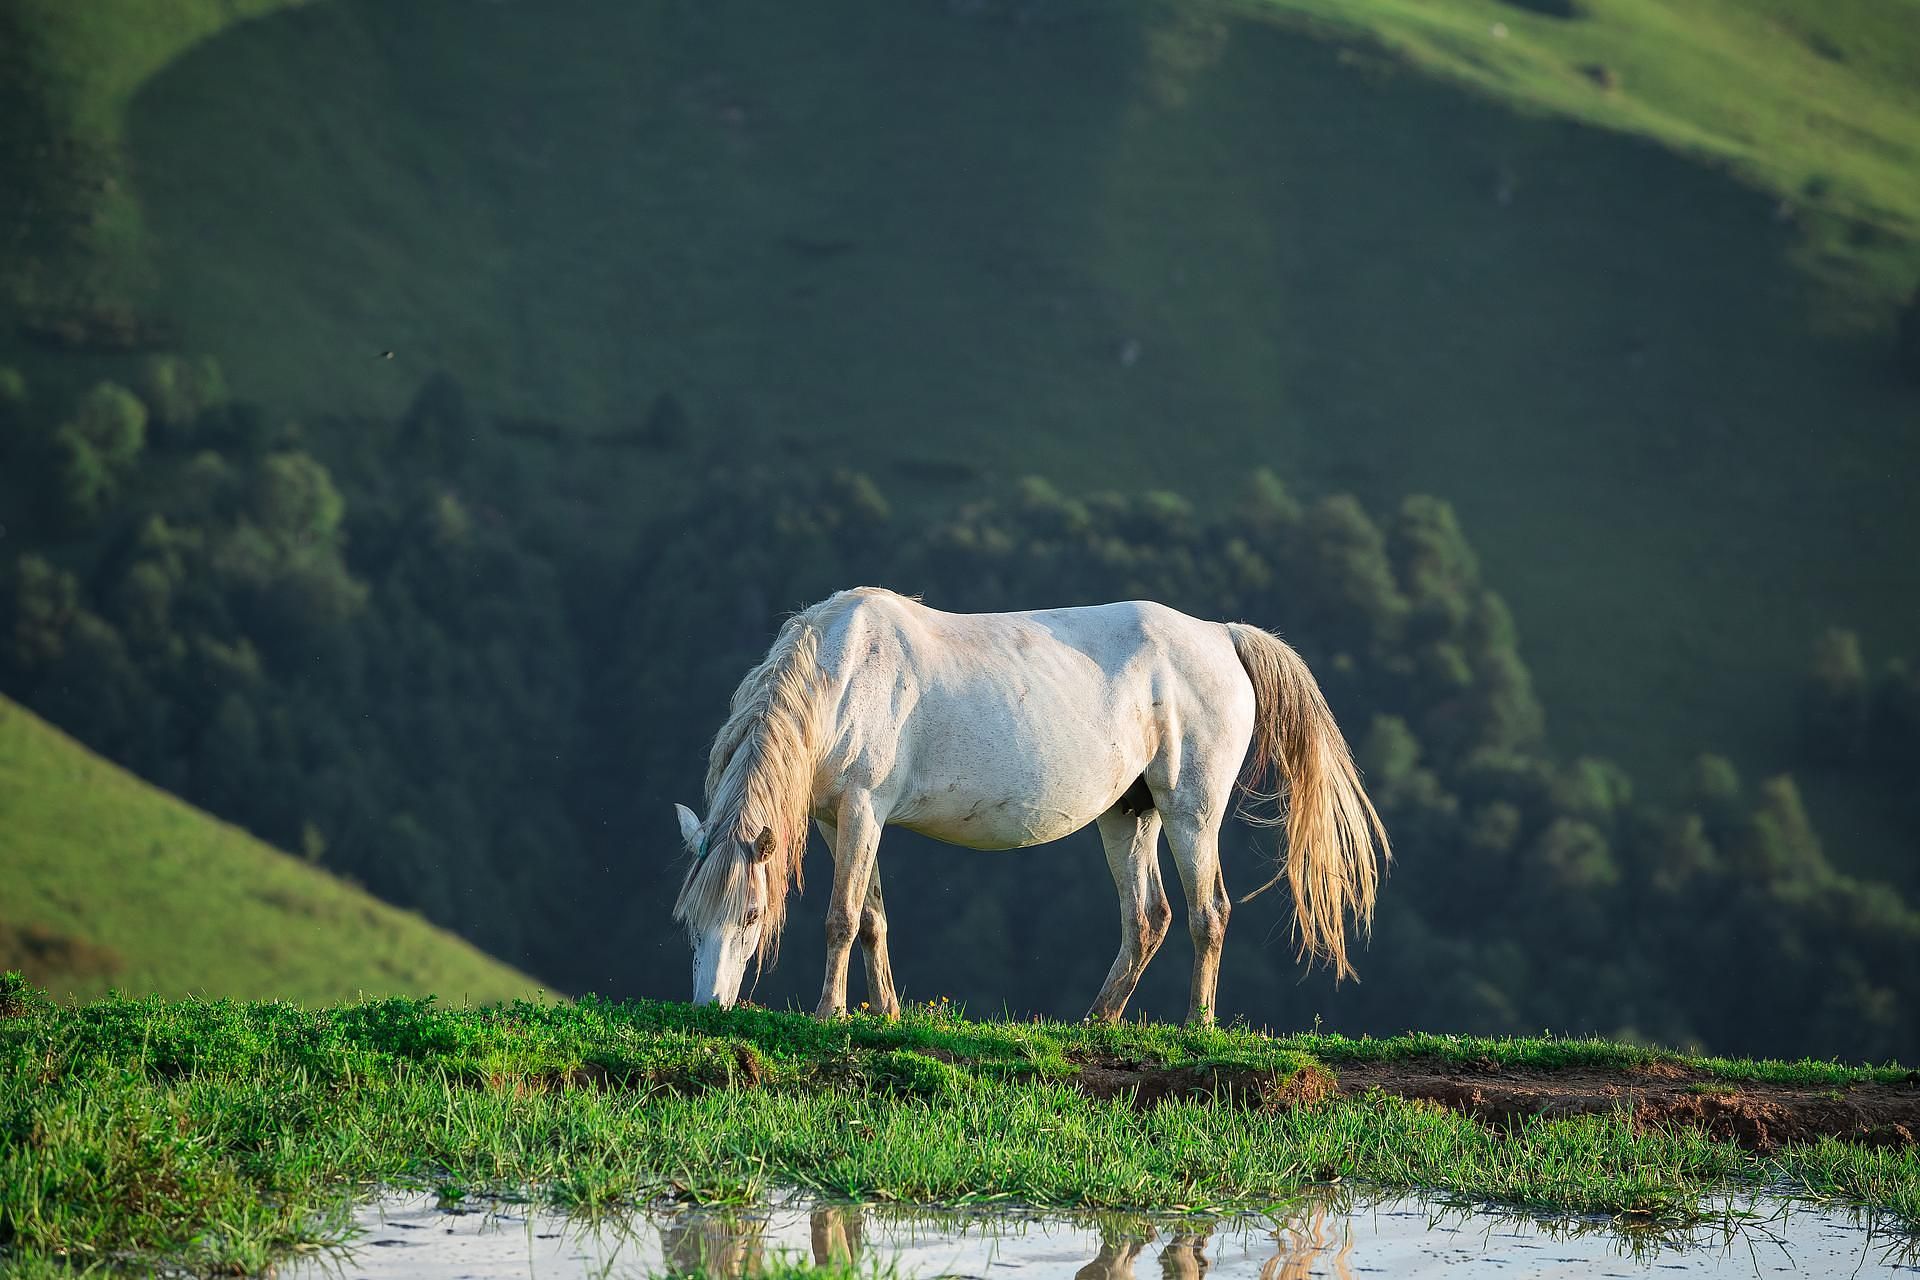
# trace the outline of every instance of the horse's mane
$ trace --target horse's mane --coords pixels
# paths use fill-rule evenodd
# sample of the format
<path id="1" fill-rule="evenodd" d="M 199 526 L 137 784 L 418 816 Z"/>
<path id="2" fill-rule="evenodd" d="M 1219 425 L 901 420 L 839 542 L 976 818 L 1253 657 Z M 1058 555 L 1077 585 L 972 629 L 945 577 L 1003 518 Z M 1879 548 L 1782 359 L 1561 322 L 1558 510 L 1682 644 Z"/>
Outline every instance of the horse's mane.
<path id="1" fill-rule="evenodd" d="M 758 958 L 764 965 L 776 957 L 790 891 L 803 887 L 803 862 L 821 728 L 825 679 L 818 663 L 821 616 L 842 597 L 836 595 L 787 619 L 765 658 L 745 675 L 731 698 L 729 715 L 712 742 L 706 779 L 708 850 L 690 866 L 675 905 L 674 918 L 701 929 L 742 918 L 746 909 L 747 863 L 762 830 L 773 834 L 768 863 L 768 897 L 763 909 Z"/>

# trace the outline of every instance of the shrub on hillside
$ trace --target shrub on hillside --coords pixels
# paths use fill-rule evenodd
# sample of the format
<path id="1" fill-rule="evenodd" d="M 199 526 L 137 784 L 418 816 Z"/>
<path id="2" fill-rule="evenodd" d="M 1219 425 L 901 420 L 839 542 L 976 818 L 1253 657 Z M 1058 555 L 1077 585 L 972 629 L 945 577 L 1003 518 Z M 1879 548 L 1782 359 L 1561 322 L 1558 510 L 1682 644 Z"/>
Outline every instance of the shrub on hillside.
<path id="1" fill-rule="evenodd" d="M 132 393 L 111 382 L 101 382 L 83 395 L 71 417 L 54 430 L 52 441 L 57 499 L 61 515 L 73 525 L 84 525 L 96 519 L 112 500 L 145 447 L 148 415 L 145 406 Z"/>
<path id="2" fill-rule="evenodd" d="M 66 631 L 78 611 L 79 585 L 73 574 L 57 569 L 38 554 L 29 553 L 16 557 L 7 573 L 0 580 L 0 622 L 5 622 L 0 637 L 7 647 L 0 654 L 0 667 L 10 666 L 17 680 L 30 679 L 32 674 L 58 658 L 63 651 Z"/>
<path id="3" fill-rule="evenodd" d="M 140 389 L 155 424 L 172 443 L 183 443 L 190 439 L 194 425 L 202 415 L 226 403 L 227 391 L 224 376 L 216 359 L 211 356 L 192 358 L 171 354 L 152 356 L 146 363 Z"/>
<path id="4" fill-rule="evenodd" d="M 1871 681 L 1856 633 L 1830 628 L 1817 640 L 1802 700 L 1802 732 L 1808 751 L 1819 760 L 1847 762 L 1859 760 L 1867 751 L 1872 699 Z"/>
<path id="5" fill-rule="evenodd" d="M 1810 760 L 1825 765 L 1862 767 L 1871 775 L 1890 779 L 1903 786 L 1905 777 L 1920 763 L 1920 675 L 1906 658 L 1887 660 L 1877 677 L 1873 675 L 1857 635 L 1835 627 L 1819 636 L 1802 694 L 1801 749 Z"/>

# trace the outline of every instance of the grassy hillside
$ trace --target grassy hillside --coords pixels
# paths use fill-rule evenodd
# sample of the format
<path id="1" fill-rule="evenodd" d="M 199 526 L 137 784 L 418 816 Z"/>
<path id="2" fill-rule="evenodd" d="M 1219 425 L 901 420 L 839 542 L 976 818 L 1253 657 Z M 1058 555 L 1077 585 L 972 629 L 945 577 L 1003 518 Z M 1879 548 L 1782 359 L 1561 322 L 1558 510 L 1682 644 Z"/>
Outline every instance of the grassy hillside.
<path id="1" fill-rule="evenodd" d="M 1089 5 L 1066 0 L 850 7 L 580 5 L 564 24 L 528 5 L 119 4 L 16 4 L 11 80 L 62 145 L 33 153 L 33 217 L 15 211 L 26 311 L 41 340 L 162 340 L 220 356 L 236 391 L 301 418 L 397 408 L 435 368 L 449 369 L 487 410 L 555 422 L 562 441 L 630 430 L 662 392 L 685 404 L 697 445 L 831 457 L 886 472 L 917 498 L 1031 471 L 1082 486 L 1155 482 L 1205 500 L 1258 456 L 1310 490 L 1352 489 L 1376 504 L 1425 490 L 1453 500 L 1516 611 L 1562 745 L 1622 757 L 1656 781 L 1702 746 L 1739 743 L 1753 768 L 1777 768 L 1787 750 L 1791 682 L 1823 625 L 1855 626 L 1877 651 L 1907 649 L 1920 624 L 1911 558 L 1920 518 L 1907 496 L 1916 402 L 1886 367 L 1893 309 L 1920 274 L 1919 26 L 1909 5 L 1586 0 L 1568 20 L 1496 0 Z M 104 355 L 16 348 L 50 392 L 97 374 Z M 312 424 L 317 452 L 351 448 L 353 428 Z M 643 496 L 691 462 L 664 454 L 636 487 Z"/>
<path id="2" fill-rule="evenodd" d="M 164 794 L 101 759 L 10 701 L 0 699 L 0 941 L 0 967 L 24 967 L 32 980 L 60 996 L 93 997 L 113 986 L 127 992 L 325 1001 L 366 993 L 434 993 L 448 1000 L 498 1000 L 534 994 L 537 983 L 407 912 L 398 911 Z"/>

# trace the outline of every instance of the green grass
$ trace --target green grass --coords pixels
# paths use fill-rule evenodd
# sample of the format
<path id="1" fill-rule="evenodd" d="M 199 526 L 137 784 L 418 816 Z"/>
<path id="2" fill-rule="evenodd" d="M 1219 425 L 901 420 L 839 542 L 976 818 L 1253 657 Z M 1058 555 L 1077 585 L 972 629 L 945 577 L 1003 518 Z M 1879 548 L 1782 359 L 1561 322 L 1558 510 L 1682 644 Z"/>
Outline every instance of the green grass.
<path id="1" fill-rule="evenodd" d="M 112 987 L 129 992 L 327 1001 L 367 994 L 446 992 L 449 998 L 491 1001 L 535 994 L 537 983 L 412 914 L 397 910 L 151 787 L 90 752 L 13 702 L 0 698 L 0 945 L 12 938 L 18 953 L 0 957 L 4 964 L 35 966 L 34 979 L 61 996 L 93 997 Z"/>
<path id="2" fill-rule="evenodd" d="M 782 1186 L 865 1199 L 1209 1212 L 1267 1207 L 1292 1199 L 1302 1182 L 1348 1179 L 1553 1211 L 1623 1215 L 1637 1223 L 1694 1221 L 1709 1193 L 1763 1189 L 1867 1203 L 1920 1223 L 1920 1154 L 1823 1143 L 1762 1159 L 1687 1131 L 1634 1132 L 1622 1116 L 1524 1122 L 1507 1131 L 1380 1095 L 1263 1111 L 1203 1097 L 1136 1111 L 1126 1100 L 1096 1101 L 1057 1079 L 1066 1060 L 1085 1053 L 1168 1063 L 1263 1063 L 1283 1072 L 1310 1066 L 1296 1048 L 1245 1031 L 975 1023 L 921 1005 L 896 1025 L 865 1017 L 824 1025 L 795 1014 L 598 1002 L 457 1010 L 400 998 L 312 1010 L 291 1005 L 113 1000 L 62 1008 L 13 983 L 11 1017 L 0 1020 L 0 1130 L 16 1138 L 0 1152 L 0 1238 L 24 1267 L 84 1266 L 126 1252 L 201 1268 L 262 1267 L 291 1247 L 336 1238 L 346 1202 L 376 1184 L 415 1184 L 458 1195 L 524 1191 L 566 1209 L 594 1213 L 660 1197 L 747 1204 Z M 1514 1041 L 1507 1051 L 1565 1055 Z"/>
<path id="3" fill-rule="evenodd" d="M 1700 749 L 1732 749 L 1750 769 L 1780 768 L 1794 725 L 1783 688 L 1825 625 L 1855 625 L 1876 653 L 1910 648 L 1920 620 L 1902 549 L 1920 542 L 1920 512 L 1907 499 L 1911 397 L 1883 367 L 1892 306 L 1920 278 L 1919 39 L 1906 13 L 1867 3 L 1593 0 L 1591 18 L 1556 21 L 1492 0 L 1042 6 L 1062 20 L 1014 24 L 992 3 L 973 21 L 932 6 L 870 6 L 829 17 L 771 3 L 685 10 L 594 1 L 560 24 L 519 5 L 311 3 L 14 5 L 9 83 L 74 146 L 23 158 L 22 210 L 59 210 L 60 233 L 22 230 L 35 283 L 15 299 L 58 309 L 61 287 L 167 318 L 187 348 L 219 356 L 236 391 L 303 420 L 322 454 L 356 438 L 326 414 L 395 411 L 434 368 L 451 369 L 486 408 L 561 422 L 565 442 L 631 427 L 662 390 L 686 404 L 697 440 L 735 455 L 791 449 L 888 473 L 909 502 L 1024 473 L 1136 489 L 1144 476 L 1202 499 L 1263 462 L 1303 490 L 1355 489 L 1372 502 L 1428 490 L 1453 500 L 1518 618 L 1560 744 L 1625 759 L 1654 794 Z M 635 522 L 657 514 L 688 456 L 607 460 L 604 491 L 553 493 L 532 445 L 526 471 L 547 504 L 602 502 Z M 0 360 L 27 364 L 37 394 L 55 402 L 112 362 L 5 345 Z M 1845 865 L 1899 873 L 1868 830 L 1836 850 Z M 1619 77 L 1604 90 L 1579 69 L 1596 62 Z"/>

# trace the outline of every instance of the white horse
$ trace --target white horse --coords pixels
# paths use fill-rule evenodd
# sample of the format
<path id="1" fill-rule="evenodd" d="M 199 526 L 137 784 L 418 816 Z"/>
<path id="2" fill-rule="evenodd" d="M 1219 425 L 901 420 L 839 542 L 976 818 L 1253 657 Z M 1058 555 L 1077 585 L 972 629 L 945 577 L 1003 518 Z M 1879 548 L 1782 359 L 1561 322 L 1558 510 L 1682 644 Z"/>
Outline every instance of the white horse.
<path id="1" fill-rule="evenodd" d="M 799 887 L 808 818 L 816 822 L 835 858 L 820 1018 L 844 1014 L 849 951 L 857 937 L 865 952 L 870 1000 L 885 1015 L 897 1014 L 876 856 L 883 827 L 895 824 L 951 844 L 982 850 L 1033 847 L 1096 822 L 1119 896 L 1122 945 L 1088 1018 L 1118 1020 L 1172 916 L 1160 875 L 1156 842 L 1164 825 L 1184 890 L 1195 954 L 1188 1021 L 1212 1021 L 1221 947 L 1230 907 L 1219 864 L 1218 838 L 1238 781 L 1250 789 L 1276 765 L 1289 801 L 1287 848 L 1271 884 L 1286 878 L 1293 892 L 1301 957 L 1321 956 L 1346 977 L 1345 916 L 1367 928 L 1389 842 L 1318 685 L 1299 656 L 1276 636 L 1247 624 L 1202 622 L 1150 601 L 1006 614 L 953 615 L 879 588 L 842 591 L 789 619 L 763 661 L 743 678 L 709 754 L 706 820 L 676 805 L 683 837 L 694 856 L 674 909 L 693 945 L 694 1001 L 735 1001 L 749 960 L 775 955 L 790 889 Z"/>

